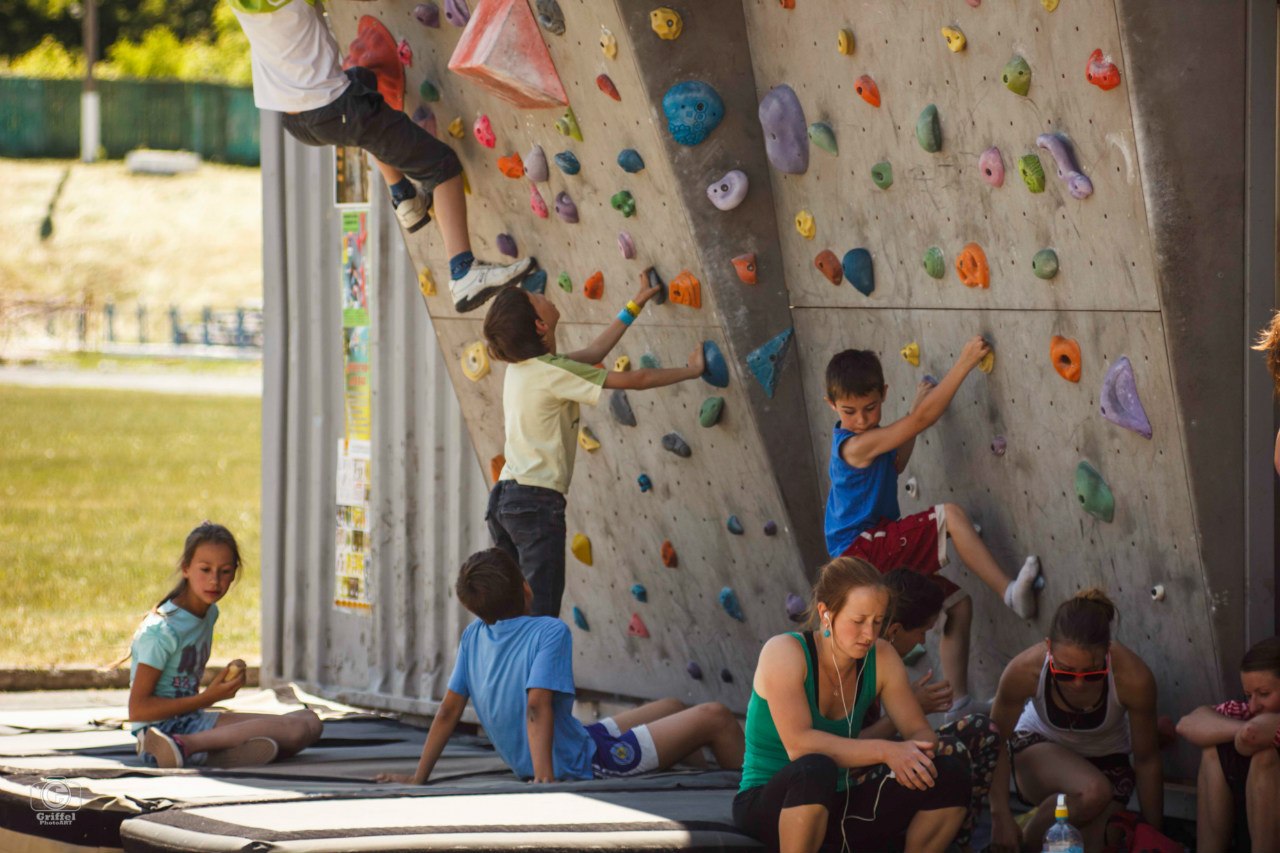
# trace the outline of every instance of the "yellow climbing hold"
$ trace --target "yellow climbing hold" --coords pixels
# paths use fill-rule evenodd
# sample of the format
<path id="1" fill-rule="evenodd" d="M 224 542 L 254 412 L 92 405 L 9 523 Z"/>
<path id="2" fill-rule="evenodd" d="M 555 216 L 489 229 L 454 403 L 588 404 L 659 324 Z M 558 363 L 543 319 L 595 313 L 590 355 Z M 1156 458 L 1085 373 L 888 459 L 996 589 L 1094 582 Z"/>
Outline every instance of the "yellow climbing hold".
<path id="1" fill-rule="evenodd" d="M 853 54 L 855 49 L 855 44 L 854 35 L 849 29 L 845 28 L 840 30 L 838 34 L 837 45 L 840 54 L 848 56 Z"/>
<path id="2" fill-rule="evenodd" d="M 631 367 L 631 363 L 628 356 L 623 355 L 618 357 L 615 361 L 614 366 L 614 371 L 619 372 L 624 372 L 629 371 Z"/>
<path id="3" fill-rule="evenodd" d="M 471 195 L 472 191 L 465 168 L 462 173 L 464 195 Z"/>
<path id="4" fill-rule="evenodd" d="M 602 51 L 607 58 L 611 59 L 615 59 L 618 51 L 616 38 L 609 29 L 603 26 L 601 28 L 600 44 Z"/>
<path id="5" fill-rule="evenodd" d="M 978 365 L 978 369 L 985 374 L 990 374 L 994 367 L 995 357 L 994 350 L 987 353 L 980 361 Z"/>
<path id="6" fill-rule="evenodd" d="M 808 240 L 814 239 L 816 232 L 816 226 L 813 214 L 807 210 L 801 210 L 796 214 L 795 221 L 795 225 L 796 229 L 801 236 Z"/>
<path id="7" fill-rule="evenodd" d="M 419 273 L 418 277 L 421 294 L 425 297 L 435 296 L 437 292 L 435 283 L 430 268 L 424 267 Z"/>
<path id="8" fill-rule="evenodd" d="M 578 443 L 585 451 L 592 452 L 599 449 L 601 445 L 592 432 L 586 425 L 580 427 L 578 435 Z"/>
<path id="9" fill-rule="evenodd" d="M 941 32 L 946 42 L 948 49 L 957 53 L 964 50 L 967 43 L 966 38 L 960 28 L 954 27 L 942 27 Z"/>
<path id="10" fill-rule="evenodd" d="M 901 354 L 904 359 L 913 366 L 918 367 L 920 363 L 920 351 L 918 343 L 912 341 L 901 350 Z"/>
<path id="11" fill-rule="evenodd" d="M 462 118 L 459 116 L 452 120 L 447 128 L 450 135 L 457 139 L 462 139 L 464 135 L 464 128 Z"/>
<path id="12" fill-rule="evenodd" d="M 683 26 L 682 18 L 679 13 L 668 7 L 659 7 L 650 13 L 651 28 L 662 40 L 675 40 L 681 35 Z"/>
<path id="13" fill-rule="evenodd" d="M 486 376 L 490 371 L 490 365 L 485 343 L 477 341 L 465 347 L 460 360 L 464 375 L 473 382 L 478 381 Z"/>
<path id="14" fill-rule="evenodd" d="M 1051 12 L 1055 11 L 1059 4 L 1059 0 L 1041 0 L 1041 4 L 1046 11 Z"/>
<path id="15" fill-rule="evenodd" d="M 589 566 L 593 565 L 591 543 L 588 537 L 580 533 L 576 533 L 573 538 L 571 545 L 571 551 L 575 557 L 581 562 Z"/>

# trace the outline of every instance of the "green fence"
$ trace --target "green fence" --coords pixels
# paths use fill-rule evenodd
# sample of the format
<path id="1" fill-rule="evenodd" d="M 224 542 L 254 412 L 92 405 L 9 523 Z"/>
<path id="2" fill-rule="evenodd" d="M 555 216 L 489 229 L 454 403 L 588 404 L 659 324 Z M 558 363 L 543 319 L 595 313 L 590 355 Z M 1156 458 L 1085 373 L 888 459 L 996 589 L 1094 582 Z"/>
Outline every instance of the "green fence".
<path id="1" fill-rule="evenodd" d="M 259 114 L 253 102 L 252 89 L 214 84 L 171 81 L 119 80 L 98 82 L 101 106 L 101 141 L 109 158 L 119 158 L 134 148 L 180 149 L 194 151 L 207 160 L 249 165 L 259 164 Z M 79 156 L 81 81 L 0 77 L 0 156 L 66 158 Z"/>

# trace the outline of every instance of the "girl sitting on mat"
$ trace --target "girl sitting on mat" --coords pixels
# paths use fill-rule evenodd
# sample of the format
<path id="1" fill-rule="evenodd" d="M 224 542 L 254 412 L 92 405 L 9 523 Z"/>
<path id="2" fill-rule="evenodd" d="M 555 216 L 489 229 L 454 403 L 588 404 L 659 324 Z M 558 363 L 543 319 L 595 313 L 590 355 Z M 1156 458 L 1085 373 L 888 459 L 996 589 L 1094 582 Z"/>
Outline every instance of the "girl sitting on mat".
<path id="1" fill-rule="evenodd" d="M 323 724 L 312 711 L 302 710 L 283 715 L 234 713 L 207 710 L 210 706 L 233 697 L 246 681 L 243 661 L 233 661 L 201 692 L 199 688 L 211 650 L 213 631 L 219 612 L 218 604 L 235 580 L 241 561 L 237 543 L 228 528 L 205 521 L 188 535 L 178 567 L 182 579 L 151 611 L 134 634 L 131 647 L 132 661 L 128 712 L 138 738 L 138 751 L 148 765 L 169 768 L 203 764 L 219 767 L 257 766 L 296 753 L 319 739 Z"/>
<path id="2" fill-rule="evenodd" d="M 1070 822 L 1083 832 L 1086 852 L 1102 849 L 1107 819 L 1127 803 L 1136 786 L 1143 818 L 1159 831 L 1163 813 L 1163 783 L 1156 724 L 1157 687 L 1151 671 L 1136 653 L 1111 638 L 1111 625 L 1117 610 L 1102 590 L 1090 588 L 1061 604 L 1054 615 L 1049 638 L 1015 656 L 1002 673 L 991 716 L 1009 742 L 1013 776 L 1020 799 L 1037 811 L 1023 830 L 1014 821 L 1009 804 L 1010 759 L 1002 749 L 989 790 L 993 824 L 992 850 L 1000 853 L 1039 849 L 1044 833 L 1053 822 L 1058 792 L 1066 793 Z"/>
<path id="3" fill-rule="evenodd" d="M 905 832 L 905 849 L 918 853 L 942 853 L 964 822 L 971 789 L 969 763 L 955 742 L 941 743 L 923 715 L 897 652 L 880 636 L 891 598 L 881 574 L 867 562 L 853 557 L 839 557 L 826 564 L 814 589 L 810 614 L 812 630 L 775 636 L 764 645 L 755 674 L 746 721 L 746 749 L 740 790 L 734 802 L 735 823 L 770 849 L 795 852 L 826 850 L 877 851 L 897 842 Z M 904 740 L 858 738 L 868 707 L 878 698 Z"/>

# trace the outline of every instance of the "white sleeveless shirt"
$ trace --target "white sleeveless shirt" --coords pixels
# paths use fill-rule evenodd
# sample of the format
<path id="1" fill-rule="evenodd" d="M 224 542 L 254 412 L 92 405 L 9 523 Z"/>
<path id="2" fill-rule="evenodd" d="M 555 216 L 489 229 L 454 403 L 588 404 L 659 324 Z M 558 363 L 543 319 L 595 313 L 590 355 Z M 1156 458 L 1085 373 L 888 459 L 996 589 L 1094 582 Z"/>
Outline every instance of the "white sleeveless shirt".
<path id="1" fill-rule="evenodd" d="M 1106 711 L 1103 721 L 1099 727 L 1083 730 L 1063 729 L 1050 722 L 1046 708 L 1048 680 L 1048 659 L 1046 655 L 1034 696 L 1028 700 L 1014 730 L 1034 732 L 1082 757 L 1099 757 L 1119 753 L 1126 754 L 1131 752 L 1130 730 L 1127 712 L 1120 703 L 1114 679 L 1114 669 L 1108 672 Z"/>
<path id="2" fill-rule="evenodd" d="M 314 0 L 228 0 L 250 43 L 254 98 L 258 109 L 295 113 L 327 106 L 348 88 L 349 81 L 341 69 L 339 48 Z"/>

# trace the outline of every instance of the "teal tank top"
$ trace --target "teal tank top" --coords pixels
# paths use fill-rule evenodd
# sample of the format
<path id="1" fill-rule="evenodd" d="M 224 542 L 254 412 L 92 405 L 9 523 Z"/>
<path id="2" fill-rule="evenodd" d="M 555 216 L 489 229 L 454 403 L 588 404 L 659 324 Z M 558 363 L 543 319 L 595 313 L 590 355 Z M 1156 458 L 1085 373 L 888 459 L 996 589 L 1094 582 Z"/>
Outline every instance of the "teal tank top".
<path id="1" fill-rule="evenodd" d="M 778 772 L 791 762 L 778 733 L 767 701 L 756 692 L 753 687 L 747 711 L 745 731 L 745 752 L 739 792 L 764 785 Z M 821 714 L 815 700 L 815 664 L 803 634 L 789 631 L 788 636 L 795 638 L 804 650 L 807 668 L 804 686 L 805 695 L 810 709 L 813 728 L 842 737 L 849 737 L 849 725 L 845 719 L 829 719 Z M 853 737 L 857 737 L 868 709 L 876 697 L 876 684 L 875 645 L 866 656 L 858 684 L 857 701 L 853 711 Z M 844 790 L 846 776 L 842 773 L 837 789 Z"/>

